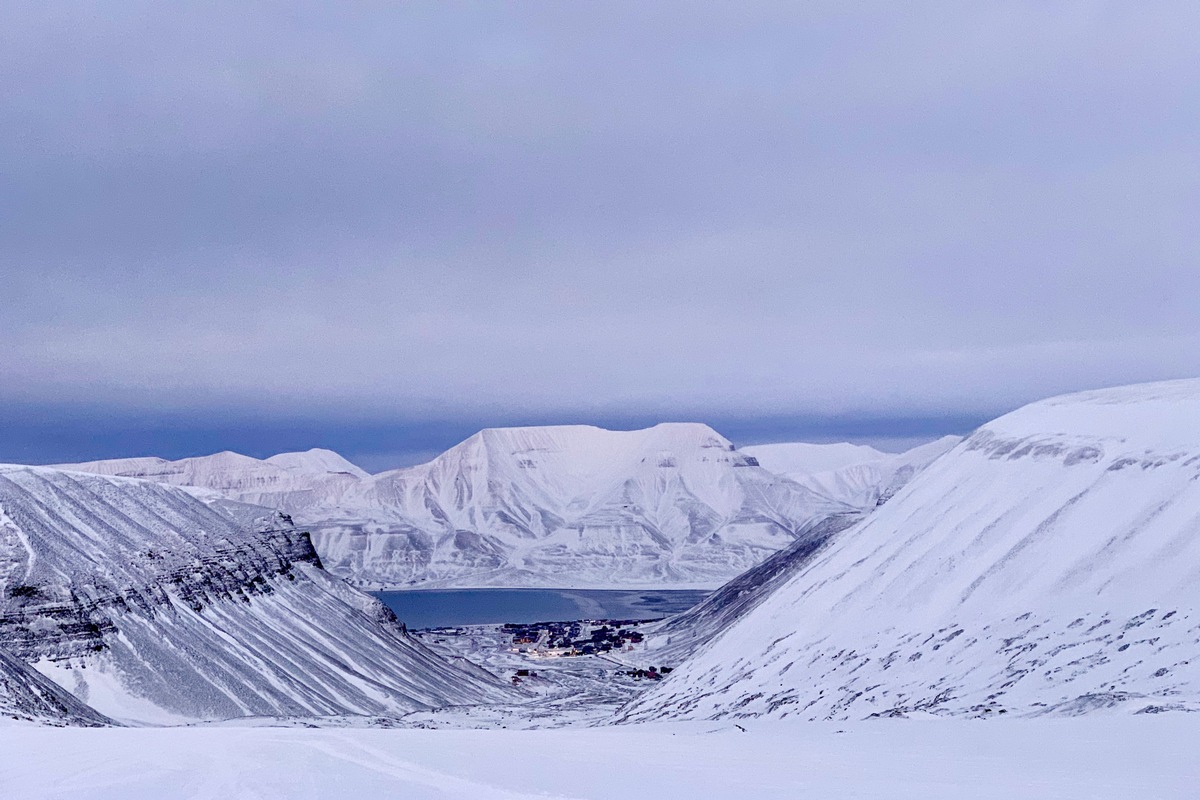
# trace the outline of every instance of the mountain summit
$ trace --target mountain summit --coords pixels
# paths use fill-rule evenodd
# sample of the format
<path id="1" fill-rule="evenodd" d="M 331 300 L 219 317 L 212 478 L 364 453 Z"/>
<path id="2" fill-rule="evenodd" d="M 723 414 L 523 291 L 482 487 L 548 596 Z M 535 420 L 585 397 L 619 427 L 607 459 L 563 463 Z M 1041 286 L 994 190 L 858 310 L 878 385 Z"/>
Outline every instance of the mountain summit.
<path id="1" fill-rule="evenodd" d="M 314 543 L 328 569 L 365 587 L 508 586 L 587 587 L 717 585 L 789 544 L 814 519 L 849 510 L 848 504 L 764 469 L 706 424 L 666 423 L 642 430 L 612 431 L 585 425 L 485 429 L 425 464 L 368 476 L 329 450 L 278 456 L 262 461 L 228 453 L 171 462 L 155 459 L 127 459 L 68 465 L 64 468 L 161 481 L 211 491 L 228 500 L 282 509 L 312 532 Z"/>
<path id="2" fill-rule="evenodd" d="M 427 464 L 383 473 L 364 483 L 316 524 L 315 541 L 330 568 L 364 583 L 380 585 L 641 586 L 717 584 L 788 544 L 801 526 L 814 517 L 841 510 L 842 505 L 765 470 L 706 425 L 676 423 L 635 431 L 610 431 L 588 425 L 491 429 L 479 432 Z M 367 523 L 345 518 L 351 513 Z"/>

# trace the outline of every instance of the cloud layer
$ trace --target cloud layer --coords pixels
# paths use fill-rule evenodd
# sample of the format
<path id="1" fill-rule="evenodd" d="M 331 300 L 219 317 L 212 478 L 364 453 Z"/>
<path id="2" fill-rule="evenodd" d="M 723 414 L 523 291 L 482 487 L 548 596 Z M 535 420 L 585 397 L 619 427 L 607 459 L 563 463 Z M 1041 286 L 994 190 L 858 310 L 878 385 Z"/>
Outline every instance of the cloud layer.
<path id="1" fill-rule="evenodd" d="M 1200 225 L 1200 6 L 1190 3 L 684 4 L 210 4 L 9 2 L 0 12 L 0 273 L 0 400 L 23 407 L 45 403 L 286 417 L 523 419 L 571 414 L 717 417 L 791 414 L 891 416 L 989 412 L 1063 390 L 1200 373 Z"/>

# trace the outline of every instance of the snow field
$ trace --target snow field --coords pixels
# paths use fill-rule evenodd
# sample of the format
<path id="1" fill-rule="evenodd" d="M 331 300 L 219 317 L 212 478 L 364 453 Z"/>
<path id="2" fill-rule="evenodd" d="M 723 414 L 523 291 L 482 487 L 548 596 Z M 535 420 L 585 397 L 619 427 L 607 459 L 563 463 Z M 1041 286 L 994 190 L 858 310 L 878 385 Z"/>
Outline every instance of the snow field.
<path id="1" fill-rule="evenodd" d="M 0 727 L 0 785 L 10 797 L 84 800 L 180 797 L 220 800 L 231 797 L 296 800 L 337 797 L 403 797 L 409 800 L 552 798 L 694 800 L 790 800 L 803 797 L 866 800 L 1012 800 L 1017 797 L 1044 800 L 1169 800 L 1193 798 L 1200 781 L 1200 761 L 1195 758 L 1200 716 L 1164 715 L 1155 717 L 1097 716 L 1081 719 L 971 721 L 898 720 L 848 724 L 792 724 L 785 721 L 746 721 L 744 732 L 728 723 L 683 723 L 574 730 L 525 731 L 321 730 L 259 728 L 51 729 L 22 726 Z"/>

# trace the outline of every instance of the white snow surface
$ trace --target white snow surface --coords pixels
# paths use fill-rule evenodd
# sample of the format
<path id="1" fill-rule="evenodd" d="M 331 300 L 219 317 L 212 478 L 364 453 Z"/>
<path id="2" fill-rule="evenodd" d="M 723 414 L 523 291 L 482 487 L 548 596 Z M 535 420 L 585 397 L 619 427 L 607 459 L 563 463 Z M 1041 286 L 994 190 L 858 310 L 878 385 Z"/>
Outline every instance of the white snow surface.
<path id="1" fill-rule="evenodd" d="M 865 445 L 857 445 L 845 442 L 839 443 L 821 444 L 798 442 L 787 442 L 747 446 L 739 449 L 743 454 L 756 458 L 761 466 L 778 474 L 799 474 L 804 475 L 835 470 L 849 466 L 888 458 L 890 454 Z"/>
<path id="2" fill-rule="evenodd" d="M 270 512 L 255 524 L 201 502 L 180 488 L 145 481 L 0 464 L 0 639 L 4 647 L 96 710 L 121 721 L 164 723 L 258 715 L 395 714 L 436 706 L 510 699 L 511 690 L 435 655 L 405 633 L 389 610 L 321 569 L 307 536 Z"/>
<path id="3" fill-rule="evenodd" d="M 338 496 L 339 492 L 370 476 L 331 450 L 311 450 L 303 453 L 284 453 L 262 460 L 228 451 L 206 456 L 170 461 L 155 457 L 139 457 L 55 465 L 59 469 L 114 476 L 132 477 L 162 483 L 211 489 L 230 499 L 258 505 L 270 505 L 277 497 L 300 494 L 310 503 Z"/>
<path id="4" fill-rule="evenodd" d="M 5 650 L 0 647 L 0 720 L 12 720 L 52 725 L 78 725 L 87 726 L 108 725 L 112 722 Z"/>
<path id="5" fill-rule="evenodd" d="M 125 475 L 215 490 L 228 499 L 283 509 L 309 531 L 327 569 L 370 589 L 488 586 L 607 587 L 714 587 L 789 544 L 804 526 L 829 514 L 849 510 L 846 503 L 760 468 L 707 425 L 670 422 L 639 431 L 611 431 L 584 425 L 483 430 L 427 464 L 366 476 L 338 469 L 332 454 L 321 459 L 278 456 L 264 462 L 229 453 L 174 462 L 140 458 L 65 466 L 70 469 Z"/>
<path id="6" fill-rule="evenodd" d="M 8 797 L 85 800 L 181 797 L 220 800 L 237 797 L 289 800 L 313 798 L 374 798 L 502 800 L 553 798 L 691 800 L 841 800 L 1011 800 L 1022 797 L 1043 800 L 1182 800 L 1195 797 L 1200 771 L 1195 754 L 1200 715 L 1160 715 L 1156 717 L 1099 716 L 1082 719 L 997 720 L 993 722 L 906 720 L 866 723 L 791 724 L 787 721 L 756 721 L 743 724 L 698 723 L 539 731 L 323 730 L 264 728 L 54 729 L 19 726 L 0 727 L 0 785 Z"/>
<path id="7" fill-rule="evenodd" d="M 768 597 L 627 710 L 626 718 L 794 716 L 809 719 L 861 718 L 874 714 L 1076 714 L 1108 707 L 1140 711 L 1200 708 L 1200 381 L 1189 380 L 1080 393 L 1031 404 L 982 427 L 857 526 L 841 534 Z"/>
<path id="8" fill-rule="evenodd" d="M 760 465 L 818 493 L 865 511 L 886 501 L 924 468 L 950 450 L 961 441 L 961 437 L 946 436 L 898 454 L 885 453 L 863 446 L 845 444 L 833 445 L 814 445 L 802 443 L 768 445 L 747 448 L 742 452 L 757 453 Z M 764 455 L 763 448 L 770 448 Z M 827 450 L 813 448 L 835 448 Z"/>
<path id="9" fill-rule="evenodd" d="M 267 458 L 265 462 L 287 469 L 296 470 L 312 474 L 328 473 L 337 474 L 347 474 L 360 478 L 368 478 L 368 473 L 339 454 L 327 449 L 315 448 L 304 452 L 283 453 Z"/>
<path id="10" fill-rule="evenodd" d="M 717 636 L 801 569 L 834 537 L 863 518 L 889 499 L 919 473 L 961 441 L 960 437 L 948 436 L 900 454 L 884 454 L 867 462 L 851 463 L 836 470 L 806 475 L 795 473 L 788 477 L 844 502 L 858 510 L 826 516 L 805 527 L 791 544 L 725 584 L 687 612 L 651 626 L 647 632 L 646 648 L 654 653 L 652 661 L 672 665 L 679 663 L 701 645 Z M 778 445 L 784 449 L 795 447 L 804 453 L 810 445 Z"/>

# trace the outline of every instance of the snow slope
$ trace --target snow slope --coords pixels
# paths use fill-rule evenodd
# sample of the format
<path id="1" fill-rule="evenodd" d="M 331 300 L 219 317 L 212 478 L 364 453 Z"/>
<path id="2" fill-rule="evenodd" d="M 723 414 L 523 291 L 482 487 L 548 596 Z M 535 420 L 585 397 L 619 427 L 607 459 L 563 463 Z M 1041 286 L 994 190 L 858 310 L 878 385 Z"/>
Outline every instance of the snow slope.
<path id="1" fill-rule="evenodd" d="M 586 425 L 483 430 L 427 464 L 366 477 L 339 468 L 335 460 L 278 456 L 263 462 L 229 453 L 177 462 L 137 459 L 69 465 L 71 469 L 133 476 L 214 490 L 232 500 L 283 509 L 310 531 L 326 568 L 364 587 L 530 586 L 582 587 L 716 586 L 789 544 L 804 526 L 831 513 L 849 510 L 845 504 L 764 470 L 706 425 L 679 423 L 635 431 L 610 431 Z"/>
<path id="2" fill-rule="evenodd" d="M 34 467 L 0 466 L 0 640 L 13 653 L 102 713 L 123 720 L 166 722 L 258 715 L 393 714 L 426 707 L 506 698 L 510 690 L 450 664 L 409 637 L 385 607 L 324 572 L 307 536 L 294 530 L 286 517 L 268 515 L 252 527 L 173 486 Z"/>
<path id="3" fill-rule="evenodd" d="M 812 490 L 864 509 L 872 508 L 885 502 L 924 469 L 958 444 L 962 437 L 946 436 L 908 451 L 881 459 L 849 465 L 837 470 L 801 476 L 788 476 Z"/>
<path id="4" fill-rule="evenodd" d="M 626 711 L 625 718 L 782 716 L 843 719 L 879 714 L 1075 714 L 1113 706 L 1133 710 L 1200 709 L 1200 381 L 1190 380 L 1086 392 L 1035 403 L 987 424 L 925 471 L 861 524 L 842 534 L 784 585 Z"/>
<path id="5" fill-rule="evenodd" d="M 961 441 L 961 437 L 946 436 L 899 454 L 887 454 L 868 447 L 847 444 L 817 445 L 798 443 L 764 445 L 743 449 L 748 454 L 754 454 L 762 466 L 818 493 L 860 509 L 867 510 L 886 501 L 924 468 L 950 450 Z"/>
<path id="6" fill-rule="evenodd" d="M 849 466 L 888 458 L 889 454 L 868 446 L 845 443 L 818 444 L 798 442 L 788 442 L 747 446 L 739 449 L 743 454 L 755 458 L 761 466 L 774 473 L 788 475 L 805 475 L 836 470 Z"/>
<path id="7" fill-rule="evenodd" d="M 17 658 L 0 648 L 0 719 L 13 720 L 53 725 L 97 726 L 111 724 L 109 720 L 81 702 L 71 694 L 37 672 Z"/>
<path id="8" fill-rule="evenodd" d="M 707 642 L 715 638 L 799 571 L 841 532 L 858 523 L 891 497 L 917 474 L 960 441 L 960 437 L 945 437 L 901 454 L 891 455 L 871 451 L 879 456 L 862 463 L 849 463 L 836 470 L 812 474 L 793 473 L 790 477 L 802 484 L 809 483 L 822 492 L 840 499 L 857 510 L 833 514 L 814 521 L 801 530 L 793 543 L 725 584 L 692 609 L 656 624 L 649 629 L 642 661 L 668 665 L 678 664 Z M 862 451 L 857 445 L 774 444 L 783 456 L 809 453 L 810 448 L 836 447 L 844 459 Z M 805 465 L 829 463 L 829 457 L 821 453 L 818 459 L 807 458 Z M 789 463 L 794 467 L 803 463 L 793 457 Z"/>
<path id="9" fill-rule="evenodd" d="M 639 663 L 673 666 L 680 663 L 705 644 L 720 635 L 731 625 L 768 597 L 821 551 L 838 534 L 862 520 L 866 512 L 831 515 L 807 526 L 792 544 L 728 582 L 689 610 L 654 624 L 644 631 L 647 637 L 643 651 L 639 653 Z"/>

